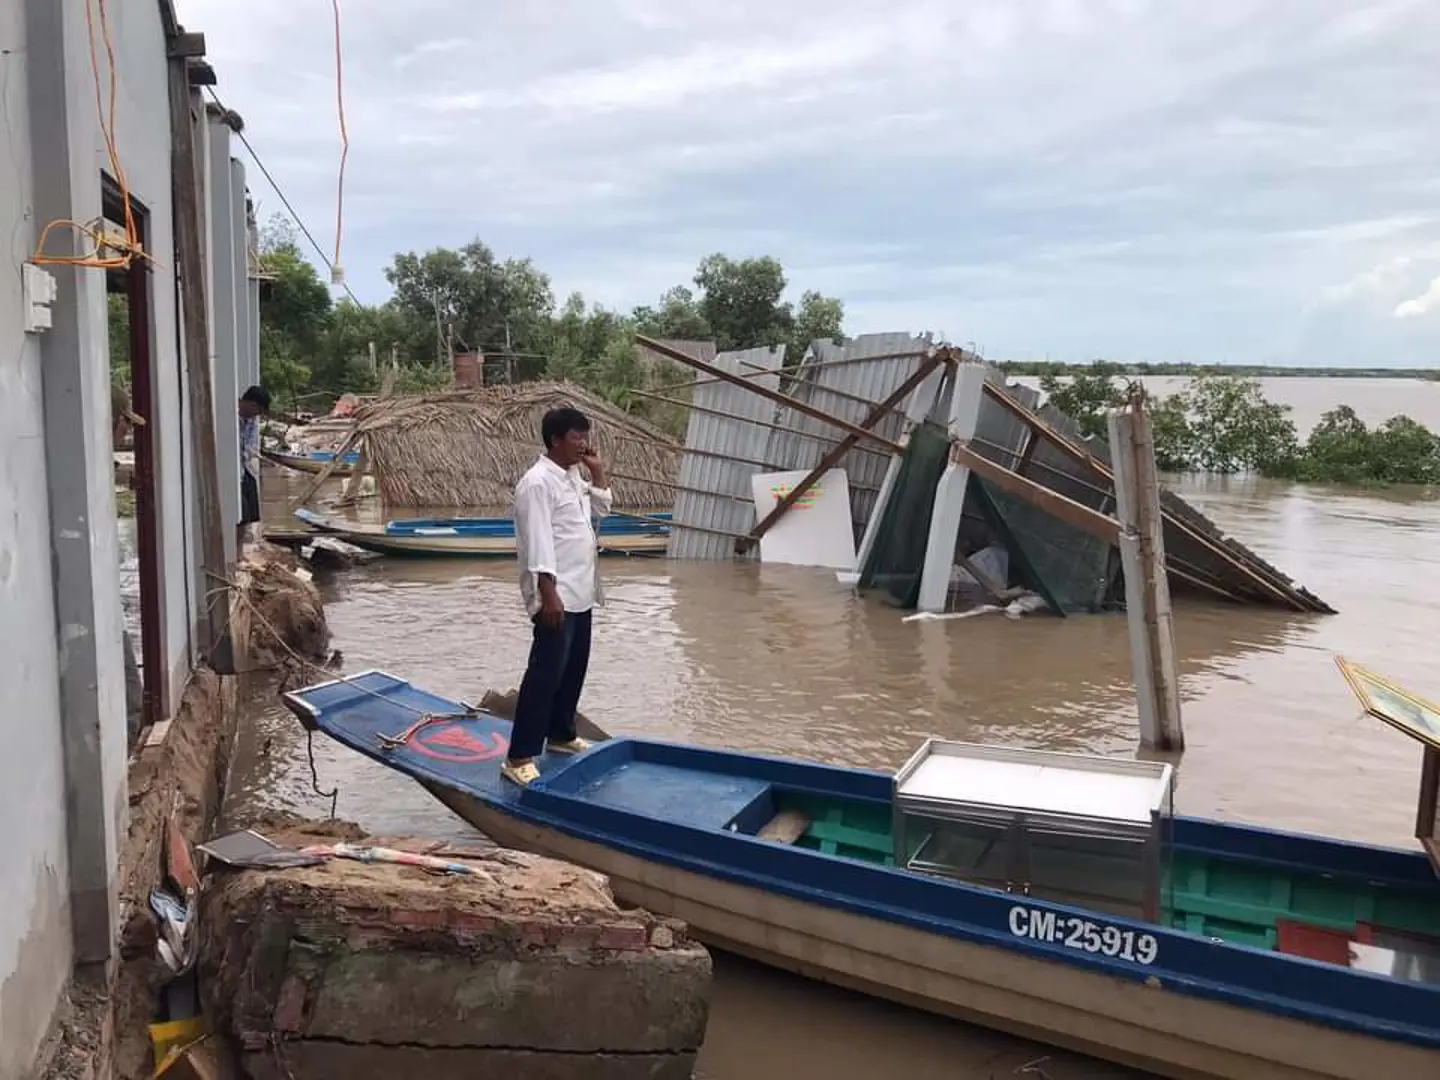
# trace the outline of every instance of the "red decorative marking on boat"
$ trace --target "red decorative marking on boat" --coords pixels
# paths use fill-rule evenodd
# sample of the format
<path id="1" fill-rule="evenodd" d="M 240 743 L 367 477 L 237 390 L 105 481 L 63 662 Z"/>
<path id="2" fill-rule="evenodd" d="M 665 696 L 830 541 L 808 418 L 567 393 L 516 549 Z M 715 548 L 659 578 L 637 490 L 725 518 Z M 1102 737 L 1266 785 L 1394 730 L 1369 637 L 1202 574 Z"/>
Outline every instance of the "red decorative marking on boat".
<path id="1" fill-rule="evenodd" d="M 442 725 L 434 725 L 418 729 L 409 740 L 410 747 L 423 755 L 439 760 L 457 763 L 476 763 L 494 760 L 504 756 L 510 747 L 508 737 L 500 731 L 474 732 L 467 729 L 463 721 Z"/>

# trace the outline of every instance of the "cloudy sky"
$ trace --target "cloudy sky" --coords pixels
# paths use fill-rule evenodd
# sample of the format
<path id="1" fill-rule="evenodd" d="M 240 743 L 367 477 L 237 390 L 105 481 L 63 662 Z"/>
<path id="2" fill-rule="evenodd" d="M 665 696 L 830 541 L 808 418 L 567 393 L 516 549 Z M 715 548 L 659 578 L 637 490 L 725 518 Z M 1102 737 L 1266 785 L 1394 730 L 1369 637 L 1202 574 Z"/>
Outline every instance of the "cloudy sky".
<path id="1" fill-rule="evenodd" d="M 394 253 L 482 239 L 502 255 L 532 256 L 557 289 L 625 309 L 688 279 L 702 254 L 776 255 L 796 289 L 816 288 L 846 301 L 849 331 L 930 330 L 996 358 L 1164 360 L 1432 366 L 1440 363 L 1440 4 L 1430 0 L 728 0 L 490 0 L 342 0 L 346 104 L 350 142 L 341 258 L 354 291 L 367 302 L 387 296 L 383 270 Z M 322 245 L 333 246 L 338 157 L 332 7 L 322 0 L 177 0 L 186 28 L 205 31 L 223 99 L 245 118 L 248 136 Z M 256 174 L 251 181 L 266 216 L 280 204 Z"/>

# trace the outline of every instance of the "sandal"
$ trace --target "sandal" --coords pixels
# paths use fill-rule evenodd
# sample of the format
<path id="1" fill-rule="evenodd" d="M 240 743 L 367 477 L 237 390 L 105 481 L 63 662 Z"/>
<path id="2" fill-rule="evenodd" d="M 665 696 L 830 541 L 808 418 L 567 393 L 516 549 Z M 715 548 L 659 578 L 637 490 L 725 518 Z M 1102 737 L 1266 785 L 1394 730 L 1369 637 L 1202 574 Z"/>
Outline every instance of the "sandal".
<path id="1" fill-rule="evenodd" d="M 578 736 L 573 739 L 561 742 L 553 741 L 549 742 L 547 748 L 550 753 L 566 755 L 573 755 L 581 753 L 591 748 L 592 742 Z"/>
<path id="2" fill-rule="evenodd" d="M 515 764 L 507 761 L 502 764 L 501 772 L 502 777 L 521 787 L 529 786 L 534 781 L 539 779 L 541 774 L 533 761 L 528 761 L 522 764 Z"/>

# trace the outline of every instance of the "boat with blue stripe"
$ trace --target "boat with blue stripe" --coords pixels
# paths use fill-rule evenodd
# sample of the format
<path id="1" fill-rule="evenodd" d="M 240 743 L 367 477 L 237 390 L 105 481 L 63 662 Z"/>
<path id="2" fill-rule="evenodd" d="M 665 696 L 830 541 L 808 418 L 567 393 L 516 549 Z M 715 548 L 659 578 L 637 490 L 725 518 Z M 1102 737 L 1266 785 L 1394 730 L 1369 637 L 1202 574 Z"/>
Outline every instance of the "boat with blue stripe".
<path id="1" fill-rule="evenodd" d="M 515 553 L 515 525 L 512 517 L 439 517 L 391 520 L 382 526 L 359 525 L 303 507 L 295 509 L 295 516 L 315 530 L 367 550 L 389 555 L 514 557 Z M 663 555 L 668 545 L 671 526 L 671 511 L 657 509 L 630 514 L 616 511 L 601 520 L 596 534 L 602 554 Z"/>
<path id="2" fill-rule="evenodd" d="M 346 452 L 337 463 L 335 451 L 316 450 L 304 451 L 262 449 L 262 456 L 275 463 L 299 472 L 318 475 L 334 462 L 331 475 L 342 476 L 350 475 L 358 465 L 360 456 L 358 451 Z"/>
<path id="3" fill-rule="evenodd" d="M 1440 1075 L 1440 882 L 1423 854 L 1174 815 L 1170 810 L 1173 775 L 1168 764 L 929 741 L 895 774 L 638 739 L 612 738 L 575 757 L 542 756 L 539 780 L 523 790 L 500 778 L 511 725 L 499 715 L 428 692 L 388 673 L 371 671 L 288 693 L 285 702 L 306 726 L 415 779 L 455 812 L 501 844 L 553 856 L 606 873 L 619 900 L 683 920 L 707 943 L 790 971 L 1168 1076 L 1296 1080 L 1431 1080 Z"/>

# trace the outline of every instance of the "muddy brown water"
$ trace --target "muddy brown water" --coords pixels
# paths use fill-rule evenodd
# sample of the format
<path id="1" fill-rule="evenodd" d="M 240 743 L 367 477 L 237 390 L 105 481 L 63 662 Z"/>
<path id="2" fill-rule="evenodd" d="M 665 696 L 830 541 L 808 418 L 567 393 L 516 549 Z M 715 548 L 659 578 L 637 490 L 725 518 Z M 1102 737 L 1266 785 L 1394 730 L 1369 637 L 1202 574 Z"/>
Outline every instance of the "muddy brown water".
<path id="1" fill-rule="evenodd" d="M 1135 753 L 1136 724 L 1124 617 L 1001 618 L 906 624 L 882 603 L 857 598 L 827 573 L 802 569 L 635 560 L 606 562 L 610 603 L 602 615 L 584 707 L 603 727 L 616 731 L 893 770 L 927 736 L 1121 755 Z M 1420 491 L 1367 493 L 1235 479 L 1178 481 L 1172 485 L 1227 530 L 1338 608 L 1336 617 L 1308 616 L 1187 602 L 1177 605 L 1177 642 L 1188 747 L 1178 769 L 1178 810 L 1387 844 L 1410 845 L 1421 753 L 1409 739 L 1361 716 L 1332 659 L 1339 652 L 1430 695 L 1440 697 L 1433 641 L 1440 622 L 1440 502 Z M 887 1005 L 721 956 L 701 1075 L 717 1080 L 804 1076 L 1029 1077 L 1063 1080 L 1137 1075 L 1006 1036 Z M 349 672 L 380 666 L 445 695 L 470 699 L 517 684 L 529 640 L 510 562 L 383 560 L 325 581 L 328 617 Z M 402 776 L 319 740 L 314 753 L 321 784 L 339 786 L 338 813 L 380 833 L 468 837 L 469 829 Z M 240 804 L 324 814 L 329 804 L 314 794 L 299 728 L 282 709 L 266 701 L 242 750 L 231 791 Z M 283 517 L 283 481 L 267 479 L 272 508 Z"/>

